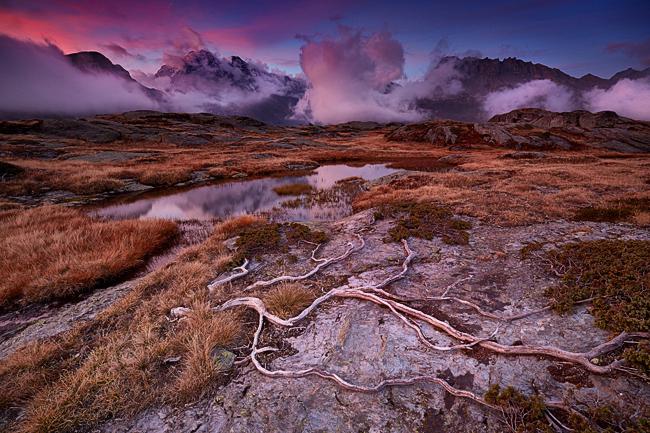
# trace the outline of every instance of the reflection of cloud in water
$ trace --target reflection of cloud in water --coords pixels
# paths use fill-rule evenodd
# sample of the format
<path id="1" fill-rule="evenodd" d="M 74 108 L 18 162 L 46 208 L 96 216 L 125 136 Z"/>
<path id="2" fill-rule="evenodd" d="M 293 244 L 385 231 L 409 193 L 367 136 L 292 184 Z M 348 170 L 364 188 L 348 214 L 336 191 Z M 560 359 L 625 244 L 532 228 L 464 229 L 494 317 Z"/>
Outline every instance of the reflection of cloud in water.
<path id="1" fill-rule="evenodd" d="M 138 200 L 129 204 L 111 206 L 98 211 L 98 215 L 120 218 L 136 217 L 178 219 L 176 220 L 222 218 L 234 215 L 269 211 L 290 198 L 278 196 L 272 189 L 280 185 L 294 183 L 308 183 L 318 189 L 332 188 L 338 180 L 356 176 L 369 180 L 373 180 L 396 171 L 381 165 L 369 165 L 362 167 L 352 167 L 341 165 L 318 167 L 314 175 L 299 177 L 268 178 L 239 182 L 232 182 L 219 185 L 200 187 L 184 192 L 156 198 Z M 291 220 L 330 220 L 339 217 L 348 210 L 346 204 L 336 205 L 328 204 L 284 210 Z"/>
<path id="2" fill-rule="evenodd" d="M 388 168 L 382 164 L 370 164 L 360 167 L 355 167 L 344 165 L 331 165 L 319 167 L 314 175 L 308 176 L 307 182 L 318 189 L 327 189 L 333 187 L 337 181 L 347 178 L 354 177 L 360 177 L 366 180 L 374 180 L 397 171 L 397 170 Z"/>

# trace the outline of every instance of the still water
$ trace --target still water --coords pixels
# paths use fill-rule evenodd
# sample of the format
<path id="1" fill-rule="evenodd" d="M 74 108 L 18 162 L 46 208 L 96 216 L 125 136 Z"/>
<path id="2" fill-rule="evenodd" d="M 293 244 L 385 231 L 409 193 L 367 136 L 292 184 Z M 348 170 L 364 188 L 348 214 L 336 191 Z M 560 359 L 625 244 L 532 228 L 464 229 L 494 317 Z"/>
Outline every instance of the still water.
<path id="1" fill-rule="evenodd" d="M 338 181 L 356 176 L 365 180 L 374 180 L 393 173 L 399 170 L 389 168 L 382 164 L 370 164 L 359 167 L 343 165 L 331 165 L 319 167 L 312 175 L 296 177 L 266 178 L 224 183 L 216 185 L 199 187 L 182 192 L 154 198 L 144 198 L 129 203 L 110 206 L 96 211 L 97 215 L 110 218 L 161 218 L 179 220 L 206 220 L 245 214 L 273 212 L 282 220 L 291 221 L 313 221 L 334 220 L 348 215 L 351 211 L 349 200 L 340 191 L 332 195 L 336 200 L 306 200 L 302 204 L 292 207 L 283 207 L 282 203 L 296 199 L 292 196 L 280 196 L 272 190 L 281 185 L 297 183 L 309 184 L 319 192 L 334 189 Z"/>

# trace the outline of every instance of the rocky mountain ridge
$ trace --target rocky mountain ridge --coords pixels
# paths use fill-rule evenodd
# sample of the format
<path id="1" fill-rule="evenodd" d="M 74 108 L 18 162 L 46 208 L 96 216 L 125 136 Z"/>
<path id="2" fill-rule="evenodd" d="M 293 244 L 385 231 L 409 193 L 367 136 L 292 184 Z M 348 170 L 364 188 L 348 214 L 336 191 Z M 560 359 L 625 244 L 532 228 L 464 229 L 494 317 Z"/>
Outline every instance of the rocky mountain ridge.
<path id="1" fill-rule="evenodd" d="M 107 57 L 100 53 L 95 51 L 86 51 L 82 52 L 72 53 L 65 56 L 75 67 L 83 72 L 93 74 L 101 73 L 114 75 L 128 82 L 133 84 L 146 95 L 153 100 L 160 103 L 164 103 L 165 99 L 163 92 L 143 85 L 134 79 L 128 71 L 120 65 L 112 63 Z"/>
<path id="2" fill-rule="evenodd" d="M 163 64 L 153 77 L 160 82 L 160 90 L 138 84 L 144 93 L 159 104 L 163 110 L 173 108 L 166 106 L 169 94 L 203 95 L 207 101 L 200 106 L 202 111 L 223 115 L 246 115 L 268 123 L 287 124 L 296 122 L 292 117 L 296 105 L 308 88 L 308 84 L 301 79 L 268 71 L 265 67 L 235 56 L 221 58 L 207 50 L 196 50 L 174 60 L 173 64 Z M 487 120 L 482 107 L 483 99 L 491 92 L 513 87 L 534 80 L 550 80 L 574 93 L 576 107 L 581 107 L 582 103 L 577 95 L 595 88 L 606 89 L 624 79 L 638 80 L 650 77 L 650 67 L 643 70 L 628 69 L 618 72 L 608 79 L 589 74 L 576 78 L 556 68 L 515 58 L 498 59 L 448 56 L 441 59 L 435 70 L 447 69 L 453 71 L 454 79 L 460 82 L 462 90 L 449 95 L 435 93 L 418 95 L 415 102 L 416 108 L 432 118 L 474 122 Z M 99 52 L 81 52 L 67 55 L 71 62 L 82 71 L 89 73 L 108 73 L 116 75 L 129 82 L 137 83 L 121 65 L 114 64 Z M 392 83 L 386 88 L 386 93 L 392 92 L 399 85 Z"/>
<path id="3" fill-rule="evenodd" d="M 599 148 L 624 152 L 650 152 L 650 122 L 638 121 L 619 116 L 615 112 L 608 111 L 593 113 L 581 110 L 570 112 L 558 113 L 545 110 L 528 108 L 516 110 L 492 117 L 487 123 L 473 123 L 445 120 L 438 120 L 401 126 L 386 134 L 387 139 L 394 141 L 409 141 L 428 142 L 435 145 L 466 147 L 485 145 L 526 150 L 548 150 L 552 149 L 575 150 L 583 148 Z"/>
<path id="4" fill-rule="evenodd" d="M 454 78 L 460 82 L 462 89 L 459 93 L 445 96 L 422 95 L 417 102 L 417 108 L 430 113 L 430 117 L 474 122 L 486 120 L 486 115 L 481 109 L 484 100 L 488 93 L 510 88 L 535 80 L 549 80 L 565 88 L 568 92 L 572 92 L 575 108 L 584 107 L 584 103 L 579 96 L 582 93 L 596 88 L 607 89 L 624 79 L 638 80 L 650 77 L 650 67 L 640 71 L 631 68 L 618 72 L 608 79 L 589 74 L 576 78 L 556 68 L 552 68 L 542 64 L 524 61 L 516 58 L 497 59 L 469 57 L 462 58 L 449 56 L 441 59 L 435 70 L 453 69 L 456 74 Z"/>

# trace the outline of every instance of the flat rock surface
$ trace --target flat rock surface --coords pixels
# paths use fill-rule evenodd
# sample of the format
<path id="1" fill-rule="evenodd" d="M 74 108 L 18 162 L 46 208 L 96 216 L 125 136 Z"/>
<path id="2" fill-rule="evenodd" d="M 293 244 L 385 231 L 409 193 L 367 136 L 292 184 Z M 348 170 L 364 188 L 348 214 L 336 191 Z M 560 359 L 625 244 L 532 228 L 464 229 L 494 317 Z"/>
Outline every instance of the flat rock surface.
<path id="1" fill-rule="evenodd" d="M 386 309 L 360 300 L 333 300 L 320 307 L 286 339 L 292 349 L 289 354 L 274 358 L 260 354 L 260 360 L 270 369 L 296 370 L 316 366 L 332 372 L 355 384 L 372 385 L 384 379 L 434 374 L 456 387 L 483 395 L 491 384 L 512 385 L 527 393 L 537 391 L 549 399 L 559 399 L 571 392 L 582 400 L 609 398 L 630 407 L 650 399 L 650 386 L 622 375 L 608 377 L 592 375 L 580 368 L 540 357 L 503 357 L 480 348 L 441 352 L 425 348 L 415 334 Z M 275 379 L 262 376 L 248 363 L 235 367 L 230 382 L 196 404 L 182 408 L 161 407 L 149 410 L 130 420 L 113 420 L 102 427 L 105 432 L 451 432 L 501 432 L 496 414 L 470 401 L 451 396 L 437 385 L 426 383 L 401 387 L 391 387 L 369 394 L 346 391 L 322 378 Z M 452 284 L 449 294 L 477 303 L 486 310 L 506 315 L 535 309 L 546 305 L 543 290 L 556 282 L 536 259 L 521 259 L 520 248 L 530 242 L 541 242 L 547 250 L 572 241 L 603 239 L 650 239 L 648 231 L 626 225 L 558 221 L 526 227 L 498 228 L 474 222 L 469 246 L 448 246 L 437 240 L 410 239 L 409 244 L 418 256 L 404 279 L 386 289 L 398 295 L 423 298 L 439 295 Z M 499 326 L 495 339 L 502 344 L 552 345 L 572 351 L 584 351 L 607 340 L 608 333 L 596 328 L 586 307 L 577 308 L 573 314 L 561 316 L 549 311 L 510 323 L 499 323 L 476 315 L 474 311 L 456 304 L 422 300 L 417 307 L 469 333 L 487 337 Z M 400 271 L 404 253 L 400 244 L 382 242 L 391 221 L 380 221 L 364 234 L 367 246 L 346 260 L 326 268 L 318 278 L 346 277 L 351 285 L 380 281 Z M 354 232 L 367 227 L 370 214 L 365 212 L 328 226 L 334 237 L 320 252 L 321 258 L 340 253 Z M 454 344 L 453 340 L 423 324 L 422 329 L 429 340 L 438 345 Z M 307 269 L 304 263 L 298 263 L 289 272 Z M 263 276 L 253 275 L 244 284 Z"/>

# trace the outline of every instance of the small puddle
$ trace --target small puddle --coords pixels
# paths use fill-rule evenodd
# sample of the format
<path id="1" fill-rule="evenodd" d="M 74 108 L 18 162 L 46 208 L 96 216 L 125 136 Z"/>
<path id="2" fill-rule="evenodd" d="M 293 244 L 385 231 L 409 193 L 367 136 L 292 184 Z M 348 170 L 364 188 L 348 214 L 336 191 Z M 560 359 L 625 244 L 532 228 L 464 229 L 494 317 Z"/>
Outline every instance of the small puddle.
<path id="1" fill-rule="evenodd" d="M 386 167 L 384 164 L 369 164 L 358 167 L 343 165 L 328 165 L 317 168 L 312 175 L 275 178 L 265 178 L 232 182 L 209 186 L 198 187 L 182 192 L 154 198 L 143 198 L 130 203 L 109 206 L 96 211 L 96 215 L 109 218 L 121 219 L 128 218 L 159 218 L 179 220 L 203 220 L 220 219 L 243 214 L 270 213 L 274 219 L 289 221 L 322 221 L 335 220 L 349 215 L 351 211 L 350 201 L 343 188 L 337 188 L 339 181 L 355 177 L 370 181 L 400 171 Z M 328 198 L 320 200 L 306 199 L 297 201 L 295 196 L 280 196 L 273 189 L 279 186 L 297 183 L 311 185 L 316 191 L 316 196 L 322 195 Z M 324 194 L 330 190 L 333 194 Z"/>

